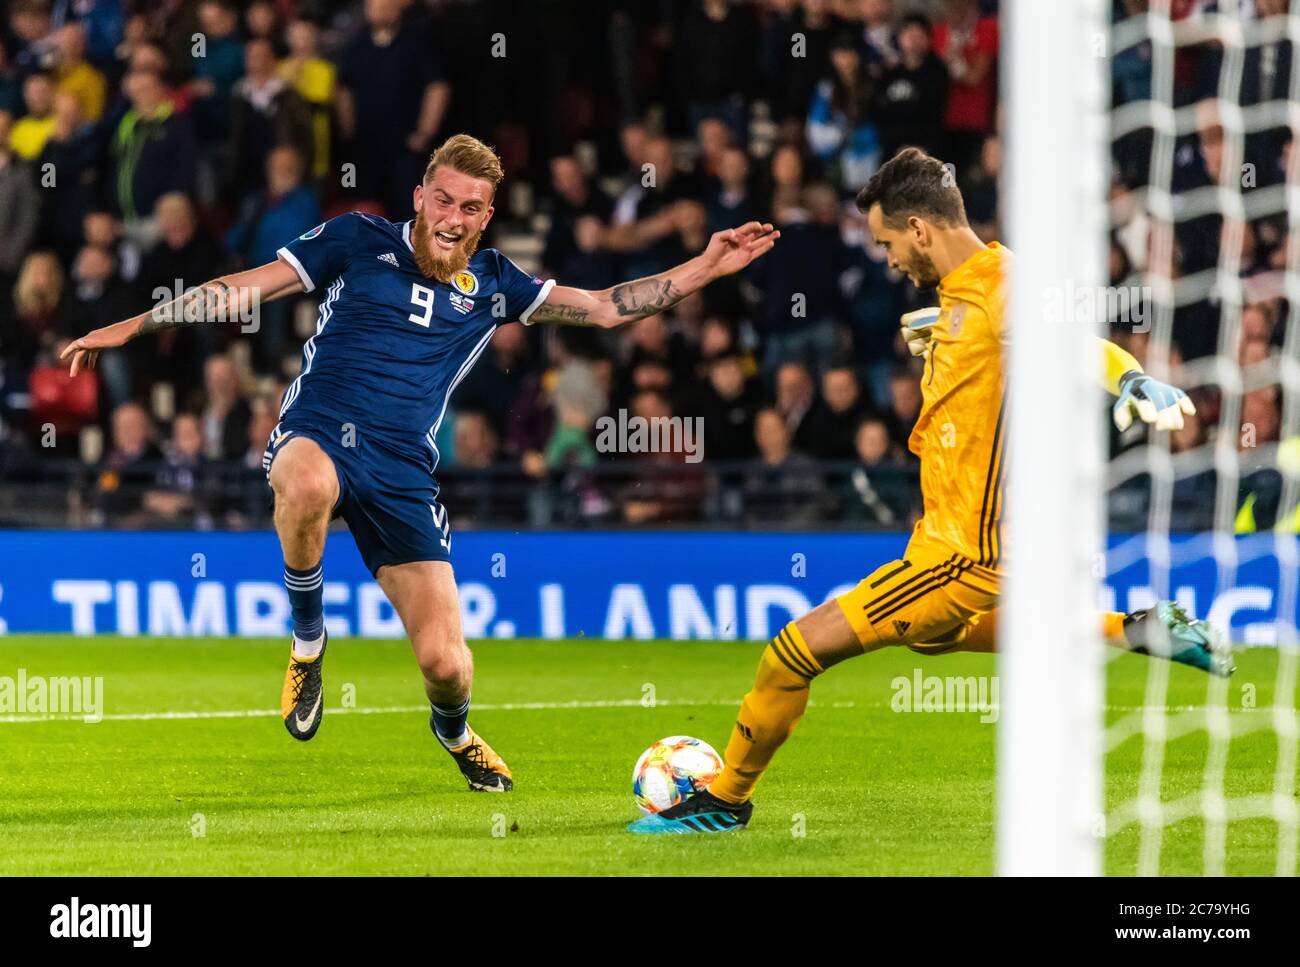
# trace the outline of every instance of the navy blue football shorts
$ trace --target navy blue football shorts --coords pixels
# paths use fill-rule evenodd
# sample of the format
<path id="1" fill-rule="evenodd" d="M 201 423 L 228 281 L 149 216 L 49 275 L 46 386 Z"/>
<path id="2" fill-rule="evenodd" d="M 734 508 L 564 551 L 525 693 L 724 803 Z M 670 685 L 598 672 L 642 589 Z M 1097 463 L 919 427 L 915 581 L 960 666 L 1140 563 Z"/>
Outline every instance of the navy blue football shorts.
<path id="1" fill-rule="evenodd" d="M 262 461 L 269 482 L 270 467 L 277 453 L 292 438 L 303 435 L 317 443 L 333 462 L 338 479 L 340 494 L 332 516 L 345 519 L 366 567 L 375 575 L 382 566 L 421 561 L 450 561 L 450 535 L 446 509 L 437 501 L 438 485 L 426 467 L 358 433 L 354 446 L 344 446 L 337 423 L 329 426 L 289 415 L 273 430 Z"/>

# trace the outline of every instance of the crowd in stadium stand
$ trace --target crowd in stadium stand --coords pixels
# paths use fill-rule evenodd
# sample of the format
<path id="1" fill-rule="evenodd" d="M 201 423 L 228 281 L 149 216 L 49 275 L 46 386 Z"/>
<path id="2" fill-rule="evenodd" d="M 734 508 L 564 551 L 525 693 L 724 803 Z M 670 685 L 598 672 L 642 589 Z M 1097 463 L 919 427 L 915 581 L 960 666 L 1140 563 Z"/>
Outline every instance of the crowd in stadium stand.
<path id="1" fill-rule="evenodd" d="M 69 338 L 133 314 L 217 275 L 270 261 L 282 243 L 330 216 L 356 208 L 404 220 L 430 151 L 449 134 L 466 130 L 497 146 L 508 174 L 485 245 L 495 245 L 530 271 L 590 289 L 661 271 L 700 250 L 711 232 L 757 218 L 781 228 L 780 245 L 746 272 L 618 333 L 505 325 L 456 395 L 438 441 L 450 505 L 462 525 L 477 519 L 632 523 L 853 521 L 906 527 L 919 508 L 907 437 L 920 405 L 919 368 L 897 336 L 899 314 L 934 300 L 888 270 L 851 199 L 875 169 L 903 145 L 920 145 L 952 163 L 974 228 L 986 240 L 1000 236 L 996 0 L 352 0 L 171 0 L 9 0 L 0 64 L 0 479 L 37 481 L 54 461 L 93 469 L 80 500 L 94 522 L 233 526 L 264 521 L 270 495 L 258 483 L 263 448 L 316 316 L 316 295 L 264 305 L 254 333 L 235 323 L 174 331 L 102 356 L 95 372 L 70 378 L 57 353 Z M 703 418 L 703 464 L 672 454 L 606 454 L 597 448 L 596 420 L 615 413 Z M 1216 304 L 1179 309 L 1173 358 L 1156 358 L 1141 334 L 1118 333 L 1157 370 L 1218 349 Z M 1133 205 L 1112 239 L 1112 284 L 1143 285 L 1152 235 Z M 1178 145 L 1175 192 L 1216 181 L 1223 155 L 1210 124 Z M 1275 291 L 1242 314 L 1242 360 L 1272 355 L 1284 334 L 1282 298 Z M 1240 272 L 1276 273 L 1286 258 L 1285 218 L 1248 226 Z M 1260 100 L 1285 94 L 1291 49 L 1284 42 L 1246 61 L 1247 88 Z M 1117 209 L 1146 185 L 1150 140 L 1139 133 L 1116 146 Z M 1197 222 L 1179 228 L 1174 276 L 1216 264 L 1219 229 Z M 1150 47 L 1113 60 L 1117 103 L 1151 96 Z M 1178 55 L 1178 97 L 1195 102 L 1221 53 L 1208 44 Z M 1290 140 L 1253 141 L 1261 184 L 1282 178 Z M 1215 400 L 1200 395 L 1203 419 L 1175 439 L 1175 449 L 1197 445 L 1216 418 Z M 1261 427 L 1278 426 L 1276 395 L 1247 397 Z M 1140 10 L 1140 0 L 1116 0 L 1117 17 Z M 1197 16 L 1208 4 L 1185 2 L 1184 16 Z M 1257 0 L 1261 15 L 1285 0 Z"/>

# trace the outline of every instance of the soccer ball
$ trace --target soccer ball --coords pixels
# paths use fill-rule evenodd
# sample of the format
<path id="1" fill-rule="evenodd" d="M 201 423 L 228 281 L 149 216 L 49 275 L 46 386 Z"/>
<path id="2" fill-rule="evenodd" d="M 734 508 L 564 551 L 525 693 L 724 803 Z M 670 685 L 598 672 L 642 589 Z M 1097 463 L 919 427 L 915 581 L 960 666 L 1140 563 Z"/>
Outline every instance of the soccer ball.
<path id="1" fill-rule="evenodd" d="M 723 768 L 723 762 L 714 748 L 702 740 L 688 736 L 676 735 L 659 740 L 642 753 L 635 765 L 633 775 L 633 791 L 638 807 L 647 815 L 660 812 L 703 790 Z"/>

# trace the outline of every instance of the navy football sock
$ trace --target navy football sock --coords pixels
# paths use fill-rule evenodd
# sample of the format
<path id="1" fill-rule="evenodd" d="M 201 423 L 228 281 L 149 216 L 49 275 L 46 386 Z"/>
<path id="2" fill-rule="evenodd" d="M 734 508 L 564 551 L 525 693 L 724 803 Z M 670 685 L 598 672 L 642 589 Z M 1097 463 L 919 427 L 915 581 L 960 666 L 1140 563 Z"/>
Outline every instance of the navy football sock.
<path id="1" fill-rule="evenodd" d="M 322 637 L 324 631 L 323 614 L 323 566 L 319 563 L 311 568 L 302 571 L 285 565 L 284 578 L 289 598 L 293 621 L 293 631 L 296 639 L 303 642 L 313 642 Z"/>
<path id="2" fill-rule="evenodd" d="M 441 706 L 431 703 L 433 728 L 438 738 L 445 746 L 452 747 L 462 744 L 467 740 L 467 720 L 470 701 L 468 695 L 464 702 L 458 706 Z"/>

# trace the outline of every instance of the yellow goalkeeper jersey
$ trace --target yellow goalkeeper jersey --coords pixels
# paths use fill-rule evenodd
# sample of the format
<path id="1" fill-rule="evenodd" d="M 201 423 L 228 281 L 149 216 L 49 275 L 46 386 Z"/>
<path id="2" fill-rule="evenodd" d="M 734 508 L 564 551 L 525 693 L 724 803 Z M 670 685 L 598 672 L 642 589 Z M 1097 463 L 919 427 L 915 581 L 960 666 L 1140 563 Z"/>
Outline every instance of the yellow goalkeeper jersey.
<path id="1" fill-rule="evenodd" d="M 1003 519 L 1007 419 L 1004 374 L 1004 328 L 1005 276 L 1013 257 L 1005 247 L 993 242 L 946 275 L 939 284 L 940 314 L 932 332 L 921 382 L 923 403 L 908 446 L 920 459 L 924 514 L 912 539 L 938 543 L 990 570 L 1000 571 L 1004 568 Z"/>

